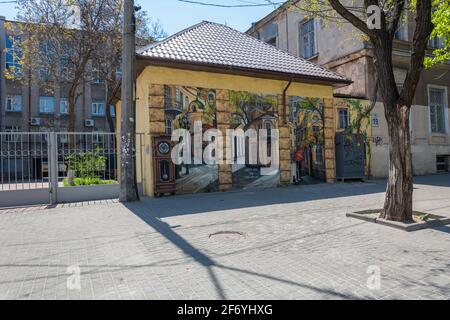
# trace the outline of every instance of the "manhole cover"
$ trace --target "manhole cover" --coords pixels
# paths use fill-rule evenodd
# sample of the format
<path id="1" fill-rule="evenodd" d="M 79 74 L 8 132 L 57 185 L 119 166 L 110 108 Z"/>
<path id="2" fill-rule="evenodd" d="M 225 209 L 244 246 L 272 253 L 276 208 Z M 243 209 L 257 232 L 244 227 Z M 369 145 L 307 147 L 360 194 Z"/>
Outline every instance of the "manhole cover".
<path id="1" fill-rule="evenodd" d="M 245 238 L 245 234 L 241 232 L 233 231 L 218 231 L 220 232 L 213 233 L 209 235 L 209 239 L 212 239 L 220 241 L 232 241 L 239 240 Z"/>

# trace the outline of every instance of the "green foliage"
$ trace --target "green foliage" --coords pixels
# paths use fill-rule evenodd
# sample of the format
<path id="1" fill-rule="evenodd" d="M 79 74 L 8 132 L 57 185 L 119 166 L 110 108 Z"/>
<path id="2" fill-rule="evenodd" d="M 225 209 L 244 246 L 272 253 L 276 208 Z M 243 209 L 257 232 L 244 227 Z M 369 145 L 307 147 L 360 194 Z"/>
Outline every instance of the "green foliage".
<path id="1" fill-rule="evenodd" d="M 95 152 L 90 152 L 68 155 L 65 160 L 69 163 L 70 169 L 76 171 L 76 176 L 79 178 L 95 178 L 98 176 L 98 172 L 104 170 L 106 163 L 106 157 L 99 154 L 99 149 Z"/>
<path id="2" fill-rule="evenodd" d="M 277 103 L 277 97 L 272 95 L 268 95 L 256 94 L 244 91 L 230 91 L 230 100 L 232 109 L 232 113 L 231 122 L 232 126 L 237 126 L 242 124 L 246 126 L 250 125 L 255 119 L 267 113 L 276 109 Z"/>
<path id="3" fill-rule="evenodd" d="M 368 130 L 370 126 L 371 120 L 371 113 L 374 107 L 374 103 L 364 103 L 358 99 L 345 99 L 346 102 L 349 108 L 349 112 L 350 122 L 348 127 L 346 130 L 347 132 L 352 133 L 361 134 L 363 137 L 367 152 L 367 157 L 368 171 L 369 177 L 371 173 L 371 169 L 370 165 L 371 163 L 372 151 L 370 137 Z"/>
<path id="4" fill-rule="evenodd" d="M 442 39 L 443 43 L 443 48 L 436 48 L 433 52 L 433 57 L 425 57 L 425 66 L 430 67 L 438 63 L 443 63 L 450 60 L 450 0 L 434 0 L 433 5 L 435 9 L 432 15 L 432 21 L 434 25 L 434 29 L 431 35 L 431 39 L 436 37 Z"/>
<path id="5" fill-rule="evenodd" d="M 419 219 L 422 221 L 426 222 L 430 219 L 430 215 L 428 214 L 423 214 L 419 216 Z"/>
<path id="6" fill-rule="evenodd" d="M 63 183 L 65 187 L 80 186 L 102 185 L 116 184 L 117 182 L 118 181 L 110 180 L 103 180 L 99 178 L 95 178 L 90 177 L 86 178 L 74 178 L 73 180 L 73 184 L 69 184 L 69 179 L 64 179 Z"/>
<path id="7" fill-rule="evenodd" d="M 358 99 L 346 99 L 347 105 L 349 106 L 350 118 L 350 122 L 347 131 L 356 133 L 360 134 L 361 133 L 367 136 L 367 132 L 370 121 L 370 114 L 373 109 L 373 105 L 370 103 L 366 104 L 362 103 L 362 101 Z M 363 123 L 365 120 L 365 125 L 363 128 Z"/>

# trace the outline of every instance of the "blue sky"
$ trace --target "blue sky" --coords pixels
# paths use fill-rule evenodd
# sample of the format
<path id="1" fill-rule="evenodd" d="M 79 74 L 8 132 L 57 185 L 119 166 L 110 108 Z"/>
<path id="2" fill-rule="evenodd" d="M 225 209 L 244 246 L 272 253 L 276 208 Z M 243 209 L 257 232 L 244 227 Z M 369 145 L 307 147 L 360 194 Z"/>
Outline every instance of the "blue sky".
<path id="1" fill-rule="evenodd" d="M 137 0 L 136 2 L 140 3 L 143 8 L 149 12 L 149 16 L 155 20 L 159 20 L 166 32 L 170 35 L 199 22 L 205 20 L 226 24 L 241 31 L 247 30 L 251 25 L 251 23 L 257 21 L 272 11 L 275 7 L 271 6 L 246 8 L 222 8 L 203 6 L 194 4 L 184 3 L 177 0 Z M 210 3 L 239 5 L 257 3 L 264 3 L 267 1 L 261 0 L 197 0 Z M 0 15 L 6 16 L 7 19 L 14 19 L 17 11 L 14 4 L 0 4 Z"/>

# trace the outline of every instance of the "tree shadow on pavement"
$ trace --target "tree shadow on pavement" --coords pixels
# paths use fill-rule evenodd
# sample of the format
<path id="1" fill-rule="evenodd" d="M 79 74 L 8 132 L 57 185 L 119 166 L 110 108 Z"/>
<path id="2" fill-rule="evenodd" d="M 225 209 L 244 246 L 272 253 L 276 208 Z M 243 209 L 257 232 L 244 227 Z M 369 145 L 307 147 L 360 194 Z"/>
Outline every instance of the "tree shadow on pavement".
<path id="1" fill-rule="evenodd" d="M 220 211 L 281 204 L 298 203 L 317 200 L 356 196 L 371 194 L 381 193 L 385 192 L 386 187 L 384 181 L 377 181 L 368 183 L 350 183 L 328 184 L 301 186 L 295 186 L 284 188 L 273 188 L 220 193 L 208 193 L 184 195 L 171 197 L 153 198 L 143 198 L 141 202 L 153 211 L 161 218 L 207 212 Z"/>
<path id="2" fill-rule="evenodd" d="M 153 229 L 159 233 L 187 256 L 193 259 L 200 265 L 205 268 L 215 289 L 219 299 L 227 299 L 224 289 L 219 279 L 215 270 L 227 270 L 236 273 L 248 275 L 286 284 L 310 290 L 333 298 L 344 299 L 356 299 L 356 297 L 349 294 L 343 294 L 329 289 L 317 287 L 292 281 L 288 279 L 284 279 L 265 274 L 230 266 L 223 265 L 217 262 L 212 258 L 195 247 L 173 230 L 168 224 L 151 214 L 148 206 L 141 202 L 134 203 L 125 203 L 125 207 Z"/>

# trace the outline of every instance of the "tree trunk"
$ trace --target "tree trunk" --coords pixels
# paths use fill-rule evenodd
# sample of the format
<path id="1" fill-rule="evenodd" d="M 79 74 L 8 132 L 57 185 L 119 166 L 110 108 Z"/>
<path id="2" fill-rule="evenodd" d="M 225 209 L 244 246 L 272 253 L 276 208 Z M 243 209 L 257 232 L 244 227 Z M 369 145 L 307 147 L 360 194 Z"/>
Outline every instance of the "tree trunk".
<path id="1" fill-rule="evenodd" d="M 410 107 L 404 106 L 385 106 L 386 110 L 392 110 L 386 114 L 388 126 L 389 142 L 389 154 L 390 158 L 389 171 L 389 176 L 387 186 L 386 197 L 383 211 L 380 217 L 388 220 L 404 222 L 412 220 L 413 191 L 411 145 L 410 140 L 409 121 Z"/>
<path id="2" fill-rule="evenodd" d="M 111 115 L 111 105 L 108 104 L 106 107 L 106 117 L 109 129 L 110 132 L 113 133 L 115 132 L 115 128 L 114 121 Z M 117 118 L 117 115 L 116 116 Z"/>
<path id="3" fill-rule="evenodd" d="M 76 132 L 76 116 L 75 107 L 76 99 L 74 89 L 70 88 L 68 95 L 68 110 L 69 116 L 67 132 L 72 133 Z M 70 134 L 68 135 L 69 141 L 69 147 L 71 150 L 75 150 L 76 146 L 76 135 L 74 134 Z"/>
<path id="4" fill-rule="evenodd" d="M 75 89 L 70 88 L 72 89 L 69 90 L 68 99 L 68 111 L 69 115 L 68 132 L 75 132 L 76 121 L 75 104 Z"/>

